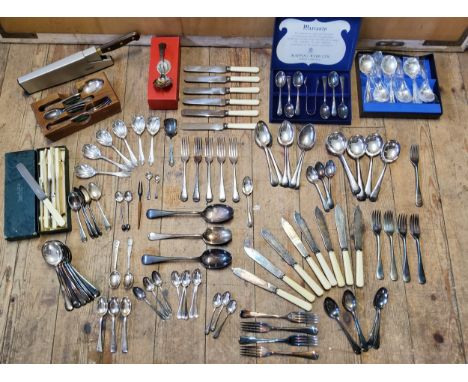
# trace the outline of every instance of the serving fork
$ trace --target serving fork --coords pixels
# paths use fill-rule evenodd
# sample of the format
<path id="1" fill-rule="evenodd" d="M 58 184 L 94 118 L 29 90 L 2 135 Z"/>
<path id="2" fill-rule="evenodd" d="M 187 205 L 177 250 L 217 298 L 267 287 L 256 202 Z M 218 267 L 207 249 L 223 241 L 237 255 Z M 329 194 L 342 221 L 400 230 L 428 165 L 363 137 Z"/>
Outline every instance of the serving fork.
<path id="1" fill-rule="evenodd" d="M 245 356 L 259 358 L 267 357 L 275 355 L 284 356 L 288 356 L 304 358 L 308 359 L 317 360 L 319 357 L 318 353 L 314 351 L 300 352 L 290 352 L 276 351 L 272 351 L 267 348 L 263 346 L 251 345 L 241 345 L 240 350 L 240 355 Z"/>
<path id="2" fill-rule="evenodd" d="M 280 327 L 271 325 L 265 322 L 241 322 L 241 330 L 246 332 L 257 333 L 268 333 L 272 331 L 282 331 L 314 335 L 318 335 L 318 331 L 317 327 L 313 326 L 305 327 Z"/>
<path id="3" fill-rule="evenodd" d="M 225 161 L 226 157 L 225 148 L 225 139 L 224 137 L 222 138 L 218 138 L 217 145 L 217 160 L 220 166 L 220 176 L 219 195 L 219 199 L 221 202 L 225 202 L 226 198 L 224 186 L 223 171 L 223 165 Z"/>
<path id="4" fill-rule="evenodd" d="M 415 145 L 411 145 L 410 150 L 410 161 L 414 168 L 415 174 L 415 195 L 416 205 L 417 207 L 421 207 L 423 205 L 422 196 L 420 188 L 419 177 L 419 145 L 413 144 Z"/>
<path id="5" fill-rule="evenodd" d="M 418 260 L 418 280 L 420 284 L 426 284 L 426 279 L 422 261 L 421 251 L 420 244 L 420 234 L 419 215 L 413 213 L 410 217 L 410 232 L 416 243 L 417 252 Z"/>
<path id="6" fill-rule="evenodd" d="M 382 227 L 381 222 L 381 212 L 375 209 L 372 213 L 372 228 L 376 241 L 377 263 L 376 274 L 376 278 L 380 280 L 384 279 L 384 273 L 381 254 L 381 248 L 380 235 Z"/>
<path id="7" fill-rule="evenodd" d="M 239 339 L 239 344 L 243 345 L 250 344 L 280 343 L 284 343 L 293 346 L 318 346 L 318 336 L 300 335 L 292 335 L 285 338 L 259 338 L 252 336 L 241 336 Z"/>
<path id="8" fill-rule="evenodd" d="M 403 261 L 402 275 L 404 282 L 410 282 L 411 279 L 407 255 L 407 243 L 406 239 L 407 231 L 407 214 L 399 214 L 397 220 L 397 225 L 399 234 L 402 241 L 403 247 Z"/>
<path id="9" fill-rule="evenodd" d="M 206 137 L 205 140 L 205 159 L 207 166 L 207 185 L 206 202 L 209 203 L 213 201 L 213 197 L 211 185 L 211 165 L 213 161 L 213 148 L 214 144 L 213 142 L 213 138 L 210 138 Z"/>
<path id="10" fill-rule="evenodd" d="M 193 199 L 194 202 L 199 202 L 200 200 L 199 183 L 199 171 L 200 163 L 202 162 L 203 156 L 202 138 L 198 137 L 195 137 L 194 142 L 194 161 L 196 165 L 195 184 L 194 186 Z"/>
<path id="11" fill-rule="evenodd" d="M 394 281 L 398 280 L 398 276 L 395 257 L 394 251 L 393 234 L 395 229 L 394 225 L 393 216 L 393 211 L 386 211 L 384 214 L 384 231 L 387 235 L 389 240 L 389 246 L 391 263 L 390 270 L 390 278 Z"/>
<path id="12" fill-rule="evenodd" d="M 236 203 L 240 200 L 239 194 L 237 188 L 237 182 L 236 167 L 238 159 L 237 138 L 233 137 L 235 138 L 229 138 L 229 144 L 228 151 L 229 159 L 233 168 L 233 190 L 232 201 Z"/>
<path id="13" fill-rule="evenodd" d="M 189 145 L 189 139 L 188 137 L 184 137 L 183 139 L 182 137 L 181 148 L 181 159 L 183 163 L 183 177 L 182 190 L 180 196 L 180 200 L 184 202 L 188 200 L 187 188 L 186 175 L 186 167 L 190 157 L 189 150 L 190 150 Z"/>
<path id="14" fill-rule="evenodd" d="M 241 318 L 268 318 L 283 319 L 293 323 L 296 323 L 309 325 L 318 323 L 319 319 L 318 315 L 314 313 L 304 312 L 303 311 L 291 312 L 285 315 L 280 315 L 270 314 L 255 312 L 247 310 L 243 310 L 239 313 Z"/>

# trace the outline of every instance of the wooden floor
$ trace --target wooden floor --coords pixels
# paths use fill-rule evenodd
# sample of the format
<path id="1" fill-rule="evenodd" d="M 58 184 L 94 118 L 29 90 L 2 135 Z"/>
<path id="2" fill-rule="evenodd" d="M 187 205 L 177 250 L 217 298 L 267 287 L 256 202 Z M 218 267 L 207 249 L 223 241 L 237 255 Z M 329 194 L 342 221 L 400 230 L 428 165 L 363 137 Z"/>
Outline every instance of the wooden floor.
<path id="1" fill-rule="evenodd" d="M 372 306 L 373 295 L 380 286 L 389 288 L 390 302 L 383 312 L 381 349 L 355 356 L 337 325 L 323 314 L 323 298 L 318 299 L 312 310 L 320 314 L 320 363 L 465 363 L 468 337 L 468 259 L 463 249 L 468 247 L 468 225 L 467 108 L 468 54 L 436 54 L 444 112 L 439 120 L 359 119 L 353 67 L 353 126 L 315 126 L 318 136 L 316 146 L 306 157 L 306 164 L 330 159 L 324 147 L 324 139 L 332 130 L 341 129 L 346 135 L 378 132 L 388 139 L 398 139 L 402 146 L 401 158 L 388 171 L 379 200 L 376 204 L 361 203 L 366 226 L 364 241 L 366 287 L 354 290 L 360 303 L 359 312 L 365 334 L 370 331 L 374 313 Z M 239 363 L 256 362 L 239 356 L 239 316 L 232 317 L 218 341 L 202 334 L 205 323 L 211 312 L 211 299 L 215 292 L 229 290 L 237 300 L 239 308 L 280 313 L 295 310 L 293 306 L 234 277 L 229 270 L 203 272 L 199 319 L 185 322 L 174 319 L 162 323 L 147 306 L 132 299 L 134 308 L 129 320 L 129 354 L 109 353 L 109 329 L 103 354 L 96 353 L 97 319 L 92 304 L 69 314 L 65 311 L 54 271 L 45 265 L 40 252 L 41 245 L 48 237 L 11 243 L 0 240 L 0 363 Z M 253 237 L 255 247 L 299 282 L 261 238 L 260 230 L 265 227 L 275 233 L 299 262 L 300 257 L 281 230 L 280 221 L 282 215 L 292 221 L 293 211 L 300 210 L 319 240 L 312 211 L 319 202 L 316 192 L 303 178 L 300 191 L 269 187 L 264 155 L 256 146 L 251 132 L 225 132 L 212 135 L 235 136 L 241 141 L 238 180 L 249 174 L 254 180 L 254 228 L 246 227 L 245 199 L 234 205 L 236 217 L 229 225 L 235 237 L 229 248 L 233 255 L 233 265 L 243 267 L 288 290 L 244 255 L 242 247 L 245 236 Z M 154 268 L 141 266 L 140 257 L 143 253 L 159 253 L 163 255 L 199 255 L 204 248 L 203 244 L 191 241 L 151 243 L 146 238 L 147 232 L 203 232 L 205 224 L 199 219 L 166 219 L 159 221 L 143 221 L 140 231 L 136 230 L 136 203 L 132 203 L 131 231 L 124 234 L 116 223 L 113 231 L 82 245 L 76 227 L 71 233 L 54 236 L 71 246 L 74 265 L 100 288 L 104 296 L 128 296 L 125 290 L 110 291 L 107 282 L 111 260 L 111 242 L 119 238 L 124 244 L 130 233 L 135 242 L 132 266 L 138 282 Z M 29 103 L 44 96 L 48 91 L 25 98 L 16 82 L 16 77 L 84 48 L 73 46 L 0 44 L 0 149 L 2 157 L 5 152 L 41 147 L 48 144 L 37 127 Z M 370 213 L 375 208 L 392 210 L 396 213 L 420 213 L 421 219 L 423 257 L 428 281 L 423 287 L 414 281 L 408 284 L 388 280 L 378 281 L 374 278 L 375 263 L 374 240 L 370 227 Z M 135 113 L 180 118 L 180 112 L 149 112 L 146 101 L 146 94 L 149 47 L 125 47 L 114 53 L 115 65 L 106 72 L 124 106 L 121 118 L 128 122 Z M 255 65 L 261 68 L 261 119 L 267 120 L 270 49 L 182 48 L 182 64 L 218 64 Z M 164 176 L 159 200 L 145 201 L 143 208 L 202 209 L 205 203 L 179 202 L 182 166 L 178 156 L 181 137 L 189 135 L 181 131 L 175 139 L 176 167 L 167 166 L 168 142 L 160 132 L 156 139 L 156 163 L 151 170 Z M 103 206 L 114 222 L 116 213 L 113 197 L 115 190 L 137 189 L 138 180 L 143 180 L 146 167 L 138 169 L 126 180 L 99 177 L 95 180 L 104 188 Z M 93 143 L 97 128 L 110 128 L 112 118 L 58 141 L 70 149 L 70 168 L 82 161 L 81 148 L 84 143 Z M 409 146 L 415 142 L 421 145 L 421 176 L 424 208 L 415 208 L 413 170 L 409 160 Z M 351 195 L 341 165 L 333 182 L 335 199 L 350 216 L 357 202 Z M 195 269 L 195 264 L 165 265 L 158 267 L 164 279 L 168 280 L 172 270 Z M 410 266 L 415 280 L 416 258 L 412 238 L 409 242 Z M 388 243 L 382 233 L 385 271 L 389 270 Z M 328 214 L 327 219 L 334 244 L 338 248 L 333 216 Z M 226 186 L 230 198 L 232 167 L 226 164 Z M 272 357 L 258 362 L 302 362 L 302 360 Z M 326 294 L 341 302 L 342 289 L 335 288 Z M 189 190 L 193 189 L 194 166 L 191 160 L 189 167 Z M 273 151 L 281 164 L 283 154 L 275 142 Z M 119 269 L 124 269 L 125 244 L 120 252 Z M 398 240 L 396 247 L 399 265 L 401 261 L 401 244 Z M 137 148 L 136 136 L 130 132 L 131 147 Z M 215 163 L 214 184 L 218 184 L 218 167 Z M 176 305 L 175 292 L 171 288 L 172 306 Z M 145 134 L 144 142 L 146 153 L 150 139 Z M 202 184 L 205 185 L 205 165 L 202 165 Z M 352 321 L 345 315 L 345 322 L 352 330 Z M 73 185 L 88 183 L 72 178 Z M 63 85 L 62 90 L 71 92 L 71 85 Z M 105 162 L 97 167 L 111 169 Z"/>

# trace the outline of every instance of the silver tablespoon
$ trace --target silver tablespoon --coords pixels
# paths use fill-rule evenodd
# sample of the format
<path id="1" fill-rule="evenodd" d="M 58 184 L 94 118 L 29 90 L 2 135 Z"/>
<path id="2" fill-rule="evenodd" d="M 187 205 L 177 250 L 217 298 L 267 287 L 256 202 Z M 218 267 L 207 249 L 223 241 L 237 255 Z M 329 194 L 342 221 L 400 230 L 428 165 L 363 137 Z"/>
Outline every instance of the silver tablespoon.
<path id="1" fill-rule="evenodd" d="M 111 331 L 111 342 L 110 349 L 111 353 L 115 353 L 117 350 L 116 329 L 116 316 L 119 314 L 120 310 L 120 306 L 119 301 L 117 297 L 112 297 L 109 301 L 109 313 L 111 317 L 112 322 Z"/>
<path id="2" fill-rule="evenodd" d="M 356 196 L 359 201 L 363 201 L 366 199 L 366 195 L 364 189 L 362 178 L 360 163 L 360 158 L 362 158 L 366 151 L 366 145 L 364 137 L 361 135 L 353 135 L 348 141 L 347 149 L 348 155 L 356 161 L 356 170 L 358 186 L 360 187 L 360 192 Z"/>
<path id="3" fill-rule="evenodd" d="M 300 185 L 300 180 L 301 174 L 305 153 L 313 148 L 315 144 L 316 138 L 315 130 L 314 125 L 310 124 L 305 124 L 302 128 L 299 133 L 297 141 L 297 144 L 301 152 L 299 159 L 296 166 L 296 169 L 291 179 L 290 183 L 290 187 L 298 189 Z"/>
<path id="4" fill-rule="evenodd" d="M 210 329 L 213 322 L 213 320 L 218 309 L 222 304 L 222 296 L 218 291 L 213 297 L 212 304 L 213 302 L 213 308 L 211 318 L 205 329 L 205 335 L 207 335 L 210 333 Z"/>
<path id="5" fill-rule="evenodd" d="M 99 316 L 100 316 L 99 323 L 99 328 L 97 344 L 96 348 L 97 352 L 103 352 L 103 333 L 104 327 L 103 327 L 105 315 L 108 313 L 108 304 L 107 299 L 101 296 L 98 300 L 97 302 L 97 306 L 96 310 Z"/>
<path id="6" fill-rule="evenodd" d="M 304 83 L 304 77 L 301 71 L 296 71 L 293 76 L 293 84 L 296 89 L 296 105 L 294 113 L 297 117 L 301 112 L 300 107 L 300 88 Z"/>
<path id="7" fill-rule="evenodd" d="M 332 89 L 332 101 L 331 116 L 333 116 L 333 117 L 337 115 L 336 101 L 335 94 L 335 88 L 338 86 L 339 82 L 339 76 L 337 72 L 333 71 L 329 73 L 328 78 L 328 84 Z"/>
<path id="8" fill-rule="evenodd" d="M 295 110 L 294 106 L 291 101 L 291 76 L 287 76 L 286 78 L 288 94 L 287 102 L 284 107 L 284 113 L 287 118 L 291 118 L 294 116 Z"/>
<path id="9" fill-rule="evenodd" d="M 148 157 L 148 162 L 149 166 L 152 166 L 154 162 L 154 137 L 158 132 L 160 129 L 160 117 L 156 116 L 150 116 L 147 120 L 147 130 L 151 137 L 150 144 L 150 149 Z"/>
<path id="10" fill-rule="evenodd" d="M 366 145 L 366 154 L 370 159 L 369 163 L 369 167 L 367 180 L 365 188 L 365 195 L 369 198 L 372 191 L 372 185 L 373 163 L 373 158 L 381 153 L 383 145 L 383 140 L 380 134 L 374 133 L 368 136 L 367 136 L 365 141 Z"/>
<path id="11" fill-rule="evenodd" d="M 294 127 L 289 121 L 285 120 L 280 126 L 278 132 L 278 139 L 277 137 L 278 142 L 284 149 L 284 167 L 283 176 L 279 184 L 284 187 L 288 187 L 290 183 L 291 179 L 291 175 L 289 155 L 289 146 L 293 145 L 294 139 Z"/>
<path id="12" fill-rule="evenodd" d="M 306 177 L 309 182 L 314 185 L 318 193 L 323 207 L 326 212 L 330 211 L 330 208 L 328 204 L 324 198 L 322 193 L 319 187 L 318 182 L 320 181 L 318 173 L 314 167 L 313 166 L 309 166 L 306 170 Z"/>
<path id="13" fill-rule="evenodd" d="M 398 141 L 394 140 L 390 140 L 384 144 L 381 154 L 381 159 L 384 164 L 381 174 L 378 179 L 376 185 L 368 198 L 373 202 L 377 200 L 385 173 L 386 169 L 388 165 L 394 162 L 398 159 L 400 152 L 400 145 Z"/>
<path id="14" fill-rule="evenodd" d="M 133 245 L 133 240 L 132 238 L 128 238 L 127 243 L 127 268 L 123 281 L 124 288 L 128 290 L 128 289 L 132 288 L 134 281 L 134 277 L 130 270 L 131 264 L 131 257 Z"/>
<path id="15" fill-rule="evenodd" d="M 88 186 L 88 191 L 90 196 L 92 200 L 96 202 L 100 211 L 106 231 L 110 230 L 111 229 L 111 225 L 108 220 L 105 214 L 99 201 L 101 197 L 101 191 L 99 187 L 95 183 L 91 182 Z"/>
<path id="16" fill-rule="evenodd" d="M 270 148 L 272 144 L 272 137 L 267 125 L 264 121 L 260 121 L 256 124 L 255 133 L 255 141 L 258 147 L 262 148 L 264 150 L 267 162 L 268 170 L 269 170 L 270 184 L 274 187 L 278 186 L 280 179 L 281 181 L 282 176 L 277 164 L 274 158 Z M 274 172 L 273 173 L 272 164 L 274 168 Z"/>
<path id="17" fill-rule="evenodd" d="M 120 308 L 120 313 L 122 317 L 122 345 L 121 343 L 122 349 L 122 353 L 128 353 L 127 331 L 127 324 L 128 316 L 130 315 L 132 307 L 131 300 L 127 297 L 123 297 L 121 301 Z"/>
<path id="18" fill-rule="evenodd" d="M 197 299 L 198 287 L 201 283 L 202 281 L 202 277 L 201 272 L 199 268 L 197 268 L 193 271 L 192 275 L 193 289 L 192 293 L 191 304 L 189 312 L 189 319 L 198 318 L 199 314 L 198 315 Z"/>
<path id="19" fill-rule="evenodd" d="M 114 165 L 120 169 L 121 171 L 125 171 L 127 172 L 132 170 L 133 169 L 129 167 L 124 164 L 121 164 L 114 161 L 102 155 L 100 150 L 96 145 L 90 144 L 85 144 L 82 149 L 83 156 L 88 159 L 94 160 L 98 160 L 98 159 L 106 161 Z"/>
<path id="20" fill-rule="evenodd" d="M 285 71 L 280 71 L 276 73 L 275 78 L 275 84 L 278 88 L 279 90 L 278 103 L 277 111 L 277 115 L 280 116 L 283 114 L 282 103 L 282 89 L 284 86 L 286 82 L 286 76 L 284 72 Z"/>
<path id="21" fill-rule="evenodd" d="M 139 144 L 139 154 L 138 163 L 140 166 L 143 165 L 145 160 L 143 150 L 141 136 L 145 129 L 146 125 L 146 124 L 145 120 L 143 116 L 135 116 L 132 121 L 132 127 L 135 132 L 138 136 Z"/>
<path id="22" fill-rule="evenodd" d="M 345 104 L 344 99 L 344 87 L 345 77 L 340 75 L 341 98 L 341 103 L 338 105 L 338 109 L 337 110 L 339 118 L 343 119 L 347 119 L 348 117 L 348 111 L 349 113 L 348 106 Z"/>
<path id="23" fill-rule="evenodd" d="M 112 289 L 116 289 L 119 287 L 121 280 L 121 276 L 117 269 L 118 254 L 120 242 L 119 240 L 114 240 L 113 247 L 113 255 L 112 270 L 109 277 L 109 285 Z"/>
<path id="24" fill-rule="evenodd" d="M 131 168 L 135 167 L 130 160 L 119 151 L 113 144 L 113 142 L 111 134 L 106 130 L 99 129 L 96 133 L 96 141 L 103 146 L 112 148 L 122 159 L 127 167 Z"/>
<path id="25" fill-rule="evenodd" d="M 225 323 L 231 314 L 235 313 L 235 312 L 237 308 L 237 304 L 236 300 L 231 300 L 228 304 L 226 308 L 226 312 L 227 310 L 226 316 L 218 328 L 215 332 L 213 336 L 215 339 L 219 337 L 222 329 Z"/>
<path id="26" fill-rule="evenodd" d="M 321 106 L 320 107 L 319 113 L 321 118 L 326 120 L 327 119 L 330 117 L 330 108 L 327 104 L 326 99 L 327 81 L 327 77 L 326 76 L 322 76 L 322 82 L 324 95 L 323 96 L 323 102 Z"/>
<path id="27" fill-rule="evenodd" d="M 139 164 L 138 163 L 137 159 L 126 138 L 127 136 L 127 131 L 128 133 L 127 127 L 124 121 L 122 120 L 115 120 L 112 125 L 112 129 L 115 135 L 119 138 L 123 140 L 129 153 L 130 157 L 130 159 L 134 167 L 135 167 Z"/>
<path id="28" fill-rule="evenodd" d="M 167 234 L 151 232 L 148 235 L 148 240 L 152 241 L 172 239 L 182 239 L 186 238 L 193 239 L 202 239 L 205 244 L 212 245 L 224 245 L 228 243 L 232 240 L 232 233 L 230 229 L 222 226 L 216 226 L 212 227 L 207 227 L 203 233 L 199 234 Z"/>

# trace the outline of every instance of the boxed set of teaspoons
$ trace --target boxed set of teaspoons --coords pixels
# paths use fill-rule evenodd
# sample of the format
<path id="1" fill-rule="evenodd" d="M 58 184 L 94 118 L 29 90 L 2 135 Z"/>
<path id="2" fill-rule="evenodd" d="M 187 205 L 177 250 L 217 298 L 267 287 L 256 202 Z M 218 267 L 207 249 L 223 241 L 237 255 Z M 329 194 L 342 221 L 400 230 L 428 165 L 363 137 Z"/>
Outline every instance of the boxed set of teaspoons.
<path id="1" fill-rule="evenodd" d="M 5 153 L 4 234 L 5 239 L 11 241 L 32 238 L 44 234 L 64 232 L 71 232 L 71 212 L 67 202 L 67 197 L 70 188 L 69 179 L 69 157 L 68 150 L 64 145 L 52 147 Z"/>

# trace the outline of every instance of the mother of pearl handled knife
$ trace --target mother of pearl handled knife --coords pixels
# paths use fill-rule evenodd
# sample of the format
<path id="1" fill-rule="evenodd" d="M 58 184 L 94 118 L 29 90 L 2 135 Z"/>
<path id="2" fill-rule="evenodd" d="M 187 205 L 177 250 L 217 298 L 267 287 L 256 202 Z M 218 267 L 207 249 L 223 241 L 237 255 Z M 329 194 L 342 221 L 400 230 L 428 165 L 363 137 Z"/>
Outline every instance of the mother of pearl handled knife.
<path id="1" fill-rule="evenodd" d="M 346 222 L 344 214 L 340 206 L 336 204 L 335 209 L 335 220 L 338 236 L 340 246 L 342 254 L 345 271 L 345 279 L 347 285 L 353 285 L 354 283 L 351 261 L 348 246 L 346 230 Z"/>
<path id="2" fill-rule="evenodd" d="M 354 212 L 354 222 L 353 226 L 354 232 L 354 242 L 356 262 L 356 287 L 363 287 L 364 285 L 363 255 L 362 248 L 363 223 L 362 218 L 362 213 L 358 205 Z"/>
<path id="3" fill-rule="evenodd" d="M 223 118 L 225 117 L 236 116 L 255 117 L 259 115 L 258 110 L 199 110 L 183 109 L 180 115 L 187 117 L 208 117 Z"/>
<path id="4" fill-rule="evenodd" d="M 185 78 L 185 82 L 190 83 L 220 83 L 237 82 L 241 82 L 256 83 L 260 82 L 260 78 L 257 76 L 189 76 Z"/>
<path id="5" fill-rule="evenodd" d="M 213 98 L 194 98 L 192 99 L 184 99 L 182 104 L 189 105 L 214 106 L 226 106 L 230 105 L 249 106 L 257 106 L 261 102 L 257 99 L 235 99 Z"/>
<path id="6" fill-rule="evenodd" d="M 319 297 L 323 295 L 323 290 L 309 275 L 294 259 L 289 253 L 277 240 L 271 233 L 271 232 L 265 229 L 261 229 L 261 235 L 265 240 L 277 253 L 284 261 L 294 269 L 307 284 L 314 292 Z"/>
<path id="7" fill-rule="evenodd" d="M 244 246 L 244 250 L 249 257 L 265 269 L 276 277 L 284 282 L 310 302 L 312 302 L 315 300 L 315 296 L 310 292 L 301 286 L 293 280 L 287 276 L 278 268 L 256 250 L 252 248 Z"/>
<path id="8" fill-rule="evenodd" d="M 339 263 L 334 252 L 329 233 L 324 216 L 321 210 L 316 206 L 315 213 L 315 218 L 325 247 L 328 252 L 334 273 L 339 287 L 343 287 L 345 285 L 345 281 L 340 268 Z"/>
<path id="9" fill-rule="evenodd" d="M 221 131 L 225 129 L 232 129 L 251 130 L 255 129 L 256 125 L 255 123 L 181 123 L 181 130 L 196 131 Z"/>
<path id="10" fill-rule="evenodd" d="M 263 280 L 251 273 L 243 269 L 239 268 L 232 268 L 232 272 L 238 277 L 254 285 L 264 289 L 267 291 L 277 295 L 297 306 L 307 311 L 311 311 L 313 305 L 308 302 L 294 296 L 270 283 Z"/>
<path id="11" fill-rule="evenodd" d="M 230 66 L 184 66 L 184 72 L 205 73 L 217 73 L 221 74 L 230 72 L 243 73 L 259 73 L 259 67 L 252 67 Z"/>
<path id="12" fill-rule="evenodd" d="M 183 93 L 186 95 L 216 95 L 237 94 L 258 94 L 260 91 L 259 87 L 205 87 L 199 88 L 191 87 L 189 88 L 184 88 Z"/>
<path id="13" fill-rule="evenodd" d="M 294 230 L 290 223 L 283 218 L 281 218 L 281 224 L 286 234 L 301 255 L 306 260 L 319 281 L 324 289 L 328 290 L 332 287 L 330 283 L 320 268 L 315 262 L 309 254 L 306 249 L 304 245 L 297 234 Z"/>

